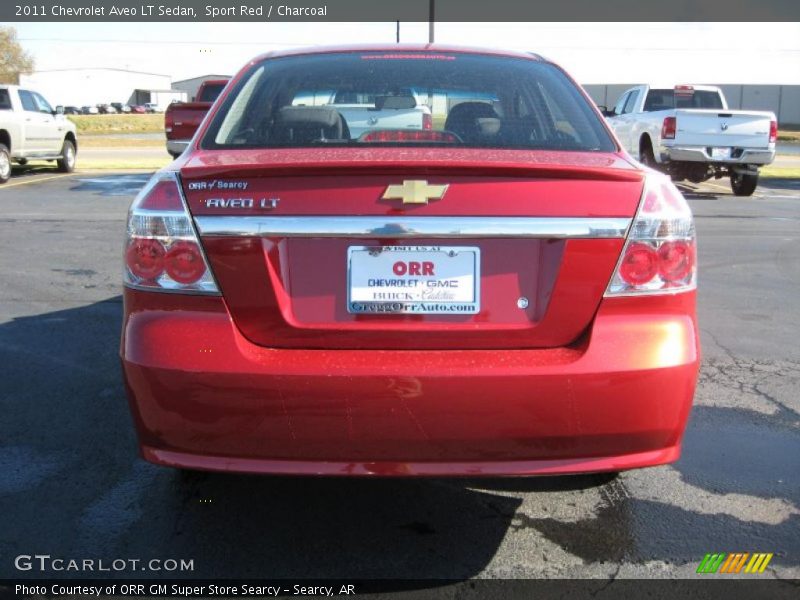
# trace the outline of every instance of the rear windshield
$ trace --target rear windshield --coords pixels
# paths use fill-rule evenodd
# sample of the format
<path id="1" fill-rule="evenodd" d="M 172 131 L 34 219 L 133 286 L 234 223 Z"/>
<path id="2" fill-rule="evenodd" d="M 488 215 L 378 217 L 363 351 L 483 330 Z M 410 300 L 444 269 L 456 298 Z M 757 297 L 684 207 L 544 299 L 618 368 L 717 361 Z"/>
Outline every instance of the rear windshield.
<path id="1" fill-rule="evenodd" d="M 676 93 L 674 89 L 651 89 L 648 93 L 644 108 L 644 112 L 650 112 L 678 108 L 721 109 L 723 108 L 722 100 L 719 93 L 715 91 L 706 91 L 696 90 L 691 93 L 681 92 Z"/>
<path id="2" fill-rule="evenodd" d="M 224 88 L 225 84 L 220 83 L 218 84 L 205 84 L 197 100 L 199 102 L 214 102 L 220 94 Z"/>
<path id="3" fill-rule="evenodd" d="M 268 59 L 253 66 L 238 82 L 216 114 L 201 144 L 203 148 L 253 148 L 378 145 L 452 145 L 489 148 L 547 149 L 610 152 L 617 148 L 586 98 L 559 68 L 547 63 L 524 59 L 455 53 L 391 52 L 353 52 Z"/>

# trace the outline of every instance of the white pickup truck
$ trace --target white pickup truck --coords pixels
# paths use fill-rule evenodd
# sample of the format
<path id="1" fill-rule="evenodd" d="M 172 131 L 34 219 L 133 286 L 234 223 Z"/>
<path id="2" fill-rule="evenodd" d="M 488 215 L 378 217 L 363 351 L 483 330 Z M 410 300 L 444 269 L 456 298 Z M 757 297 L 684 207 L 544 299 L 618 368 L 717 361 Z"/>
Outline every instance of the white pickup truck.
<path id="1" fill-rule="evenodd" d="M 75 166 L 77 149 L 76 126 L 60 112 L 54 110 L 46 100 L 37 92 L 24 89 L 14 85 L 0 85 L 0 184 L 7 182 L 11 175 L 12 162 L 24 165 L 30 160 L 45 160 L 56 161 L 60 172 L 72 172 Z"/>
<path id="2" fill-rule="evenodd" d="M 394 129 L 402 129 L 427 130 L 432 129 L 432 114 L 430 108 L 426 105 L 409 89 L 394 95 L 384 95 L 360 92 L 327 90 L 320 92 L 302 92 L 295 97 L 292 104 L 296 106 L 329 106 L 336 109 L 347 125 L 350 139 L 357 139 L 366 132 L 377 130 Z"/>
<path id="3" fill-rule="evenodd" d="M 722 91 L 716 86 L 682 85 L 671 87 L 640 85 L 624 91 L 612 111 L 606 111 L 605 115 L 623 147 L 642 163 L 670 174 L 673 180 L 688 180 L 697 183 L 713 178 L 730 177 L 732 190 L 738 196 L 751 196 L 758 184 L 758 168 L 774 161 L 777 133 L 777 121 L 774 112 L 730 110 Z"/>

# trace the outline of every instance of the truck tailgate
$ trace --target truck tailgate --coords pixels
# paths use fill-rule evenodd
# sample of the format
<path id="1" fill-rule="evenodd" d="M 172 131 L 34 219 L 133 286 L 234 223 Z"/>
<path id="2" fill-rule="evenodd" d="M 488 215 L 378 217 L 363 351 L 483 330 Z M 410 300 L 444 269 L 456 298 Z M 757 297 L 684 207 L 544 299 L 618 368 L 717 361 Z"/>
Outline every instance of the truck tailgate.
<path id="1" fill-rule="evenodd" d="M 675 111 L 677 126 L 676 136 L 673 145 L 721 147 L 765 148 L 769 147 L 770 125 L 773 116 L 770 112 L 746 111 L 728 111 L 716 109 L 705 110 L 697 109 L 680 109 Z"/>
<path id="2" fill-rule="evenodd" d="M 170 106 L 165 114 L 165 126 L 167 139 L 172 140 L 187 140 L 191 139 L 211 106 L 211 103 L 203 102 L 186 103 L 174 104 Z"/>

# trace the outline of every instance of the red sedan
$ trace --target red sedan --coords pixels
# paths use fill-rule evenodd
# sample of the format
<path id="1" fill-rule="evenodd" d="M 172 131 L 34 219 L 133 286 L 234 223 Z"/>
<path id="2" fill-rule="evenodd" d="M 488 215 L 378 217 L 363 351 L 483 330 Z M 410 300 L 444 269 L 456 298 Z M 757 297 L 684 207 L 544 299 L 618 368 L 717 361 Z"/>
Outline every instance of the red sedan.
<path id="1" fill-rule="evenodd" d="M 667 178 L 634 162 L 619 145 L 589 98 L 561 68 L 535 55 L 437 46 L 391 46 L 295 50 L 265 55 L 247 64 L 229 85 L 182 157 L 154 176 L 132 204 L 128 219 L 121 359 L 142 455 L 153 463 L 183 468 L 268 473 L 336 475 L 525 475 L 613 471 L 676 461 L 694 392 L 700 353 L 695 312 L 696 262 L 694 221 L 686 201 Z"/>

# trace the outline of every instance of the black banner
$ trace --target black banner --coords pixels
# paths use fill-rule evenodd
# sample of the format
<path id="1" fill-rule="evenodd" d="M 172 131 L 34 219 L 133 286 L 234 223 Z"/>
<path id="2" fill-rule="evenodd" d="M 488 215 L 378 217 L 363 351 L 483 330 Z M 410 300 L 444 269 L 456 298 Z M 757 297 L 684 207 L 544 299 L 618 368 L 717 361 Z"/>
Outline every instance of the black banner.
<path id="1" fill-rule="evenodd" d="M 403 600 L 458 598 L 462 600 L 482 599 L 569 600 L 597 599 L 676 600 L 684 598 L 702 598 L 706 600 L 787 600 L 796 598 L 800 581 L 738 577 L 701 576 L 691 580 L 651 579 L 516 580 L 482 579 L 461 581 L 443 580 L 325 580 L 303 581 L 275 580 L 148 580 L 141 579 L 121 580 L 0 580 L 0 597 L 16 598 L 272 598 L 373 597 L 390 598 L 395 595 Z"/>
<path id="2" fill-rule="evenodd" d="M 431 13 L 437 22 L 476 22 L 635 21 L 695 21 L 699 22 L 740 21 L 780 22 L 800 21 L 800 3 L 796 0 L 761 0 L 757 2 L 732 2 L 728 0 L 674 0 L 663 2 L 644 2 L 640 0 L 534 0 L 286 0 L 281 3 L 258 0 L 168 0 L 162 3 L 151 0 L 44 0 L 4 1 L 0 5 L 0 21 L 11 22 L 260 22 L 268 21 L 289 22 L 313 21 L 330 22 L 403 21 L 429 21 Z"/>

